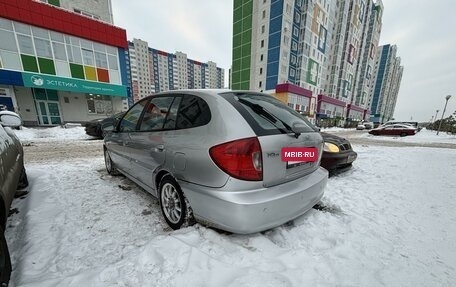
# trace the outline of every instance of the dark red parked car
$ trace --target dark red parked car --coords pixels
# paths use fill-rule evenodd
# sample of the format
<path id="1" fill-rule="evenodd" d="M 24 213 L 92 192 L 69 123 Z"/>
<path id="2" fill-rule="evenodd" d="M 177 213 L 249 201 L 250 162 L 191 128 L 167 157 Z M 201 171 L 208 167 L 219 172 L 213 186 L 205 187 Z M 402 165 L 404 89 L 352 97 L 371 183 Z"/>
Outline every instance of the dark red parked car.
<path id="1" fill-rule="evenodd" d="M 369 130 L 369 134 L 376 135 L 383 135 L 402 136 L 414 135 L 416 134 L 418 130 L 414 127 L 410 125 L 404 124 L 393 124 L 391 125 L 381 126 L 370 131 Z"/>

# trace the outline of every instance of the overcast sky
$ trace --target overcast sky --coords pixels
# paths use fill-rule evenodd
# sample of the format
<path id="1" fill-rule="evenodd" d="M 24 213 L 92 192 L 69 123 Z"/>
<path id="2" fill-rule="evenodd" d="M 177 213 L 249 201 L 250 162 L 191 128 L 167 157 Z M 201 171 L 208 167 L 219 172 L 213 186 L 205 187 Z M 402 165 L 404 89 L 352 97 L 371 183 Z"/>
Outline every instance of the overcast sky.
<path id="1" fill-rule="evenodd" d="M 384 0 L 383 25 L 380 44 L 396 44 L 404 67 L 404 71 L 395 112 L 395 119 L 403 120 L 429 121 L 438 109 L 440 118 L 445 102 L 445 95 L 451 95 L 445 115 L 447 116 L 456 110 L 456 31 L 456 18 L 454 14 L 456 4 L 455 0 L 439 0 L 435 1 L 417 0 Z M 232 0 L 136 0 L 130 1 L 112 0 L 114 19 L 116 25 L 126 29 L 128 39 L 138 38 L 147 41 L 150 47 L 174 53 L 178 51 L 186 53 L 188 58 L 203 62 L 212 61 L 227 71 L 231 64 L 232 30 Z"/>

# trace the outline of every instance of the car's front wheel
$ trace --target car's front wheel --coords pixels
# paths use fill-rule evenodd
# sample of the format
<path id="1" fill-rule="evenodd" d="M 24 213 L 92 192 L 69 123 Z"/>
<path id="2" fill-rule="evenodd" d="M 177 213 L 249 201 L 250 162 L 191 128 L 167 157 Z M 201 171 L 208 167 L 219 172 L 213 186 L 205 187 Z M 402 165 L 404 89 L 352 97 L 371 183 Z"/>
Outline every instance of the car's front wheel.
<path id="1" fill-rule="evenodd" d="M 117 169 L 116 169 L 106 148 L 104 150 L 104 154 L 105 164 L 107 172 L 111 175 L 119 175 L 119 173 Z"/>
<path id="2" fill-rule="evenodd" d="M 163 215 L 167 223 L 172 229 L 176 230 L 181 228 L 184 224 L 189 225 L 193 221 L 192 216 L 191 210 L 185 197 L 180 187 L 171 175 L 167 175 L 161 180 L 158 194 L 160 207 Z"/>
<path id="3" fill-rule="evenodd" d="M 25 167 L 23 167 L 19 180 L 18 187 L 16 188 L 21 189 L 26 188 L 29 184 L 26 172 Z"/>

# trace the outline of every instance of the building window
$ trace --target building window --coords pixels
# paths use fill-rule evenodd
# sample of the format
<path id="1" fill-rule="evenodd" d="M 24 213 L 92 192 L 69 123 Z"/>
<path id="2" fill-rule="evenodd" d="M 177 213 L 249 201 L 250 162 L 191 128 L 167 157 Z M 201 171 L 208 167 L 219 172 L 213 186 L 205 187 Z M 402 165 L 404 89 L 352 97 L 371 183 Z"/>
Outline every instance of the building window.
<path id="1" fill-rule="evenodd" d="M 295 76 L 295 69 L 291 68 L 290 69 L 290 76 L 293 77 Z"/>
<path id="2" fill-rule="evenodd" d="M 263 48 L 264 46 L 264 40 L 261 40 L 261 44 L 260 47 Z"/>
<path id="3" fill-rule="evenodd" d="M 291 62 L 294 66 L 296 63 L 296 56 L 295 55 L 291 55 Z"/>
<path id="4" fill-rule="evenodd" d="M 13 52 L 17 52 L 17 48 L 15 39 L 14 34 L 13 32 L 5 31 L 4 30 L 0 30 L 0 39 L 2 39 L 2 41 L 0 41 L 0 49 Z"/>
<path id="5" fill-rule="evenodd" d="M 299 35 L 299 31 L 297 27 L 293 27 L 293 36 L 298 37 Z"/>
<path id="6" fill-rule="evenodd" d="M 94 55 L 93 51 L 88 50 L 84 49 L 82 49 L 82 53 L 83 61 L 85 65 L 95 66 L 94 59 Z"/>
<path id="7" fill-rule="evenodd" d="M 34 38 L 35 46 L 37 54 L 37 56 L 42 57 L 48 58 L 52 58 L 52 51 L 50 42 L 51 41 L 38 38 Z"/>
<path id="8" fill-rule="evenodd" d="M 262 25 L 261 29 L 261 33 L 264 34 L 265 32 L 265 25 Z"/>
<path id="9" fill-rule="evenodd" d="M 265 19 L 266 17 L 266 12 L 264 9 L 262 12 L 262 19 Z"/>
<path id="10" fill-rule="evenodd" d="M 23 35 L 18 34 L 17 37 L 19 45 L 20 51 L 20 52 L 24 54 L 28 54 L 35 55 L 33 44 L 31 37 Z"/>
<path id="11" fill-rule="evenodd" d="M 260 57 L 260 61 L 263 61 L 263 54 L 261 54 Z"/>
<path id="12" fill-rule="evenodd" d="M 108 96 L 96 95 L 88 94 L 90 95 L 86 95 L 86 98 L 88 110 L 89 114 L 103 114 L 108 115 L 113 113 L 113 107 L 111 99 L 112 98 Z"/>
<path id="13" fill-rule="evenodd" d="M 259 88 L 262 88 L 262 81 L 259 81 Z"/>
<path id="14" fill-rule="evenodd" d="M 61 43 L 56 42 L 52 42 L 53 49 L 54 51 L 54 55 L 56 59 L 62 60 L 66 61 L 67 60 L 65 48 L 65 45 Z"/>
<path id="15" fill-rule="evenodd" d="M 259 73 L 261 76 L 263 72 L 263 68 L 260 68 Z"/>

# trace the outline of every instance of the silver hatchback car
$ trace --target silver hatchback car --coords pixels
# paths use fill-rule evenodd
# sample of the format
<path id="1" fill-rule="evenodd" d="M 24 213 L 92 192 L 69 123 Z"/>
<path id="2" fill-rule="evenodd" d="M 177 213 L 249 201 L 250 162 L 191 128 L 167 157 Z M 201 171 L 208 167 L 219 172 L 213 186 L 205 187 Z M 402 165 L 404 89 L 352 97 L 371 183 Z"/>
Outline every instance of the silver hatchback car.
<path id="1" fill-rule="evenodd" d="M 140 100 L 120 119 L 116 127 L 104 139 L 104 154 L 107 171 L 111 174 L 121 173 L 158 198 L 162 214 L 171 228 L 178 229 L 194 220 L 231 232 L 244 234 L 266 230 L 278 226 L 303 214 L 313 207 L 322 198 L 328 175 L 327 171 L 319 166 L 323 149 L 323 141 L 318 129 L 298 113 L 270 95 L 255 92 L 220 90 L 180 90 L 156 94 Z M 317 150 L 317 160 L 312 162 L 306 161 L 299 162 L 283 161 L 281 156 L 282 148 L 310 147 Z"/>

